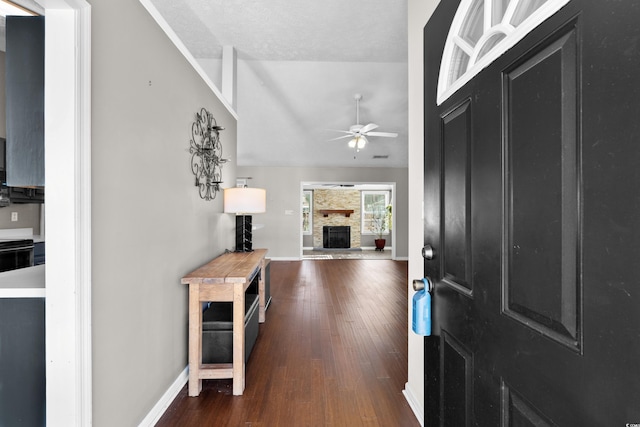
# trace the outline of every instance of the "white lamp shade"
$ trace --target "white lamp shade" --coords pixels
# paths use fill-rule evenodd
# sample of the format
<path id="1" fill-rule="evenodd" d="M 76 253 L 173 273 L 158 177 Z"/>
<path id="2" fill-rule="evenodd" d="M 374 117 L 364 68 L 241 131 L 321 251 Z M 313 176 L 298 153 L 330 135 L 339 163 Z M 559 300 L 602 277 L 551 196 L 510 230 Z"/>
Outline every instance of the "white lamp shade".
<path id="1" fill-rule="evenodd" d="M 266 211 L 266 190 L 260 188 L 237 187 L 224 189 L 224 213 L 240 213 L 245 214 L 258 213 L 262 213 Z"/>

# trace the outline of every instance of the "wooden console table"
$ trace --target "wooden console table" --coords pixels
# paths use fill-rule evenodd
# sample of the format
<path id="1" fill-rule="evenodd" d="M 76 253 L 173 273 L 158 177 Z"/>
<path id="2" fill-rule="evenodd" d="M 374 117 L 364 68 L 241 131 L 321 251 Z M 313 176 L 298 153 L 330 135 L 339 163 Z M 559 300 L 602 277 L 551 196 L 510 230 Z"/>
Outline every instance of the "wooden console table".
<path id="1" fill-rule="evenodd" d="M 233 395 L 242 395 L 245 387 L 245 332 L 244 327 L 245 305 L 245 292 L 258 269 L 260 274 L 258 287 L 259 297 L 259 323 L 265 322 L 265 288 L 264 273 L 266 249 L 257 249 L 251 252 L 226 253 L 216 258 L 182 278 L 181 283 L 189 285 L 189 381 L 188 392 L 189 396 L 198 396 L 202 388 L 202 379 L 216 379 L 233 378 Z M 202 302 L 215 302 L 224 301 L 233 302 L 233 364 L 202 364 Z"/>

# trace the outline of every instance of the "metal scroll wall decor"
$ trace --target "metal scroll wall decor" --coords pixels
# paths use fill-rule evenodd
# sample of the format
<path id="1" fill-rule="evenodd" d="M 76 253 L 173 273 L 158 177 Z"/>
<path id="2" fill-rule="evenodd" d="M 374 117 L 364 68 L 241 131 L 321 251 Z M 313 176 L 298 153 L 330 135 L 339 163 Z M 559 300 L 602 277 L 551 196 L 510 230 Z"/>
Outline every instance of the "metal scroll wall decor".
<path id="1" fill-rule="evenodd" d="M 192 172 L 195 176 L 195 186 L 198 187 L 200 197 L 205 200 L 214 200 L 220 189 L 220 185 L 222 182 L 222 165 L 228 160 L 222 158 L 222 145 L 219 139 L 219 132 L 225 128 L 217 125 L 216 121 L 212 114 L 203 107 L 198 114 L 196 112 L 196 119 L 192 126 L 192 137 L 190 141 L 191 165 Z"/>

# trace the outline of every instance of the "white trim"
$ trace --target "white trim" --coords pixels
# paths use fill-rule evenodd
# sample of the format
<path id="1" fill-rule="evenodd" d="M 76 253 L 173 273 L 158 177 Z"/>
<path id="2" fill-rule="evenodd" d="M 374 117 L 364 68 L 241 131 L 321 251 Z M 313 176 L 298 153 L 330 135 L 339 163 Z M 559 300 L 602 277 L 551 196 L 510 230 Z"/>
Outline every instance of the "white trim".
<path id="1" fill-rule="evenodd" d="M 222 74 L 221 78 L 222 82 L 221 85 L 222 94 L 228 101 L 235 110 L 237 103 L 237 53 L 235 47 L 231 46 L 223 46 L 222 59 Z"/>
<path id="2" fill-rule="evenodd" d="M 478 48 L 474 50 L 474 51 L 470 57 L 470 64 L 475 64 L 478 60 L 478 56 L 482 51 L 484 46 L 493 36 L 502 34 L 506 37 L 502 40 L 506 39 L 513 30 L 513 27 L 510 28 L 502 25 L 498 25 L 483 34 L 480 38 L 477 43 Z M 500 44 L 499 42 L 496 46 Z"/>
<path id="3" fill-rule="evenodd" d="M 409 405 L 417 419 L 420 423 L 420 425 L 424 427 L 424 402 L 420 402 L 415 396 L 410 386 L 409 382 L 407 382 L 404 389 L 402 392 Z"/>
<path id="4" fill-rule="evenodd" d="M 465 53 L 469 56 L 473 55 L 474 48 L 463 38 L 458 35 L 454 35 L 454 43 Z"/>
<path id="5" fill-rule="evenodd" d="M 299 261 L 303 260 L 302 256 L 298 257 L 270 257 L 270 260 L 273 261 Z"/>
<path id="6" fill-rule="evenodd" d="M 238 116 L 234 108 L 222 94 L 201 66 L 189 51 L 177 35 L 152 3 L 151 0 L 138 0 L 165 33 L 204 81 L 210 88 L 215 95 L 233 117 L 238 121 Z"/>
<path id="7" fill-rule="evenodd" d="M 47 252 L 45 319 L 46 325 L 46 396 L 47 406 L 46 425 L 88 426 L 92 424 L 91 299 L 91 118 L 91 7 L 85 0 L 39 0 L 45 11 L 45 178 L 48 196 L 45 213 Z"/>
<path id="8" fill-rule="evenodd" d="M 0 298 L 46 298 L 46 290 L 38 288 L 4 288 L 0 290 Z"/>
<path id="9" fill-rule="evenodd" d="M 302 229 L 303 213 L 301 208 L 298 215 L 299 245 L 299 260 L 303 259 L 303 255 L 304 247 L 303 249 L 304 241 L 304 237 L 305 235 Z M 300 182 L 300 189 L 299 191 L 300 197 L 304 197 L 304 182 Z M 309 213 L 313 216 L 313 211 Z"/>
<path id="10" fill-rule="evenodd" d="M 528 17 L 517 27 L 511 30 L 512 26 L 510 22 L 518 5 L 527 0 L 510 0 L 501 23 L 497 24 L 490 28 L 483 28 L 483 35 L 473 48 L 475 53 L 469 54 L 465 46 L 461 45 L 459 34 L 462 25 L 473 4 L 473 0 L 463 0 L 458 7 L 448 34 L 441 62 L 437 88 L 437 105 L 440 105 L 481 71 L 502 55 L 521 40 L 530 32 L 562 8 L 570 0 L 548 0 Z M 470 56 L 467 70 L 455 81 L 450 84 L 449 77 L 452 73 L 454 46 L 458 46 Z M 507 36 L 476 62 L 474 61 L 483 45 L 480 41 L 486 41 L 485 35 L 497 31 L 506 32 Z M 485 4 L 491 1 L 485 0 Z"/>
<path id="11" fill-rule="evenodd" d="M 77 68 L 80 90 L 78 98 L 80 122 L 79 133 L 80 140 L 77 145 L 76 160 L 79 171 L 80 181 L 77 196 L 80 200 L 76 202 L 77 217 L 80 224 L 80 234 L 76 237 L 80 255 L 79 264 L 82 270 L 78 276 L 82 283 L 86 284 L 86 290 L 81 292 L 78 317 L 83 320 L 80 324 L 82 360 L 81 405 L 81 422 L 83 426 L 91 425 L 93 417 L 92 406 L 93 397 L 92 332 L 92 271 L 91 256 L 92 238 L 91 207 L 92 203 L 91 182 L 92 171 L 91 132 L 91 107 L 92 103 L 91 92 L 91 9 L 89 5 L 78 12 L 79 22 L 77 49 Z"/>
<path id="12" fill-rule="evenodd" d="M 182 389 L 188 382 L 188 365 L 179 375 L 143 420 L 140 422 L 139 427 L 154 426 L 161 418 Z"/>
<path id="13" fill-rule="evenodd" d="M 515 13 L 515 11 L 519 3 L 519 1 L 510 1 L 504 14 L 502 22 L 511 22 Z"/>
<path id="14" fill-rule="evenodd" d="M 483 16 L 483 29 L 490 28 L 492 27 L 494 8 L 493 9 L 494 1 L 489 1 L 491 2 L 485 2 L 484 5 L 483 9 L 484 13 Z"/>

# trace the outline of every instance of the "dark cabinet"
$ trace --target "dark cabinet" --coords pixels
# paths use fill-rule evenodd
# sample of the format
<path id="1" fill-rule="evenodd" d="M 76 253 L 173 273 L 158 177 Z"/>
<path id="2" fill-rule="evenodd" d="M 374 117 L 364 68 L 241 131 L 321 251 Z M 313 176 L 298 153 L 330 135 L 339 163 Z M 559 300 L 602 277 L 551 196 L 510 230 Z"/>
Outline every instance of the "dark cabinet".
<path id="1" fill-rule="evenodd" d="M 6 122 L 7 135 L 6 158 L 6 182 L 9 187 L 41 187 L 45 186 L 44 165 L 44 17 L 6 16 Z"/>
<path id="2" fill-rule="evenodd" d="M 40 265 L 45 264 L 45 242 L 38 242 L 34 243 L 34 265 Z"/>
<path id="3" fill-rule="evenodd" d="M 45 302 L 43 298 L 0 298 L 0 384 L 0 426 L 44 426 L 46 409 L 45 354 Z"/>

